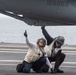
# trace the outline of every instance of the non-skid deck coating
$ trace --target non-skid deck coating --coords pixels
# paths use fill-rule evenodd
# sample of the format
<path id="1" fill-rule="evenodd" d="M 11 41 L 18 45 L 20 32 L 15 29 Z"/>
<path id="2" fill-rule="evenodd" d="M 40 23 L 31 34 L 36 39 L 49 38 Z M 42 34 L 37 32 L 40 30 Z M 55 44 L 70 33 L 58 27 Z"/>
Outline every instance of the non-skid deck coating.
<path id="1" fill-rule="evenodd" d="M 24 73 L 17 73 L 16 70 L 16 66 L 17 64 L 22 62 L 25 56 L 28 49 L 27 45 L 26 44 L 16 43 L 0 43 L 0 75 L 24 75 L 26 74 Z M 61 66 L 60 69 L 64 70 L 64 73 L 59 74 L 58 72 L 57 75 L 76 75 L 76 46 L 74 45 L 64 45 L 62 48 L 64 53 L 66 54 L 66 58 L 64 62 Z M 36 73 L 31 70 L 31 73 L 30 71 L 29 75 L 56 75 L 54 74 L 49 73 L 51 72 L 47 73 Z M 28 74 L 27 72 L 26 75 L 28 75 Z M 53 62 L 52 64 L 54 64 Z"/>

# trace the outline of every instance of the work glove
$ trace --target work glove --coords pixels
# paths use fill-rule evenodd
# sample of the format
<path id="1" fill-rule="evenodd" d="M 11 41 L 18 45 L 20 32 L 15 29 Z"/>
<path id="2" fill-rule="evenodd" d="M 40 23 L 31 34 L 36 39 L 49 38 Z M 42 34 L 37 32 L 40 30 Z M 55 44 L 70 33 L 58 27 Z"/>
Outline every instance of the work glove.
<path id="1" fill-rule="evenodd" d="M 41 26 L 41 29 L 45 29 L 45 26 Z"/>
<path id="2" fill-rule="evenodd" d="M 27 39 L 27 31 L 25 29 L 24 35 Z"/>

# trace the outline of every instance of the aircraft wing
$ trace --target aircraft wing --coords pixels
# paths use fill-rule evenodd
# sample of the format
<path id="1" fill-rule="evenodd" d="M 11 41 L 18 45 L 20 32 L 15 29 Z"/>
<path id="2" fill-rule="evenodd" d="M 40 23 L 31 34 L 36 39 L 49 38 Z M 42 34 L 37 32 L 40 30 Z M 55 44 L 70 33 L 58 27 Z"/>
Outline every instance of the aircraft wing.
<path id="1" fill-rule="evenodd" d="M 56 26 L 63 25 L 61 26 L 66 25 L 76 25 L 76 8 L 75 4 L 76 6 L 76 1 L 74 0 L 0 0 L 0 13 L 7 15 L 20 20 L 23 21 L 29 25 L 42 26 Z"/>

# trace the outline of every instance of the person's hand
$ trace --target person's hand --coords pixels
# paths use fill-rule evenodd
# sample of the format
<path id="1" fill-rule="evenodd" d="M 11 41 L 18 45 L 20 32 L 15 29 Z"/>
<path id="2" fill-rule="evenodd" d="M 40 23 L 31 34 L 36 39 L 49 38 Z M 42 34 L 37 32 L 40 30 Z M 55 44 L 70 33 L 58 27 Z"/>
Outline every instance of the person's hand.
<path id="1" fill-rule="evenodd" d="M 27 37 L 27 31 L 25 29 L 24 36 Z"/>
<path id="2" fill-rule="evenodd" d="M 41 29 L 45 29 L 45 26 L 41 26 Z"/>

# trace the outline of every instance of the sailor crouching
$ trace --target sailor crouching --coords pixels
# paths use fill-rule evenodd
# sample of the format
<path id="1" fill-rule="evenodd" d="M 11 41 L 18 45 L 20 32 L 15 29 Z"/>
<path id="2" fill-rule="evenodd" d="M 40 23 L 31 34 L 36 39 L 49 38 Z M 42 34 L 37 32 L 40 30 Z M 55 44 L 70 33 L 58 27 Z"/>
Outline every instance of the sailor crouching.
<path id="1" fill-rule="evenodd" d="M 45 49 L 46 51 L 46 53 L 48 57 L 50 62 L 55 62 L 54 67 L 54 72 L 57 73 L 64 73 L 64 71 L 62 70 L 60 70 L 60 65 L 64 62 L 66 55 L 62 52 L 62 48 L 61 48 L 64 43 L 65 39 L 63 36 L 59 36 L 54 38 L 49 35 L 45 28 L 45 26 L 43 26 L 41 27 L 42 31 L 42 32 L 47 41 L 47 47 L 49 48 Z M 49 66 L 48 68 L 47 64 L 43 65 L 43 67 L 41 69 L 41 71 L 46 72 L 50 71 L 49 70 Z"/>
<path id="2" fill-rule="evenodd" d="M 24 35 L 26 39 L 26 44 L 28 45 L 29 49 L 24 59 L 23 63 L 23 67 L 21 71 L 24 73 L 29 73 L 32 68 L 33 70 L 34 71 L 38 73 L 42 72 L 40 70 L 40 68 L 46 63 L 48 65 L 51 70 L 52 70 L 52 66 L 50 62 L 47 57 L 46 52 L 45 54 L 44 48 L 46 44 L 46 40 L 43 38 L 41 38 L 37 40 L 37 44 L 32 44 L 34 43 L 29 42 L 26 30 L 24 34 Z M 18 68 L 16 68 L 17 72 L 20 72 Z"/>

